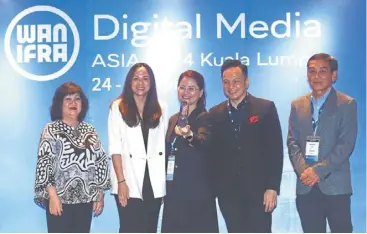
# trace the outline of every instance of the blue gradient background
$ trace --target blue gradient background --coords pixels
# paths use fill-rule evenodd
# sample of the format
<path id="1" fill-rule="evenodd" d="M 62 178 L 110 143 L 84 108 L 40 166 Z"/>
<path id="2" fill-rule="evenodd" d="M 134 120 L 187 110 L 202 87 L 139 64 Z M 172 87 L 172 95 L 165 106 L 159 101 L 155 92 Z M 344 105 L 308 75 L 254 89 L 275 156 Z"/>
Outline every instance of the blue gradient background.
<path id="1" fill-rule="evenodd" d="M 313 53 L 322 52 L 330 53 L 339 60 L 339 78 L 335 86 L 339 90 L 355 97 L 358 103 L 358 135 L 356 147 L 351 158 L 353 187 L 354 191 L 352 198 L 352 217 L 355 232 L 366 232 L 366 52 L 366 3 L 362 0 L 349 1 L 345 0 L 311 0 L 307 1 L 293 0 L 274 1 L 270 0 L 245 1 L 241 0 L 213 1 L 174 0 L 170 1 L 117 1 L 87 0 L 83 1 L 61 0 L 50 1 L 44 0 L 0 0 L 0 93 L 1 97 L 0 108 L 0 141 L 2 151 L 0 155 L 0 183 L 1 193 L 0 232 L 47 232 L 45 212 L 33 203 L 33 189 L 35 174 L 37 147 L 41 130 L 49 120 L 49 108 L 54 91 L 61 84 L 68 81 L 74 81 L 82 86 L 90 100 L 90 110 L 86 119 L 97 128 L 103 144 L 107 150 L 107 119 L 109 103 L 120 94 L 122 88 L 115 88 L 116 84 L 123 84 L 128 68 L 90 68 L 97 53 L 104 54 L 112 53 L 129 55 L 135 53 L 151 65 L 156 75 L 160 96 L 168 105 L 170 114 L 177 110 L 175 85 L 179 74 L 186 69 L 196 69 L 205 76 L 207 88 L 207 108 L 211 107 L 225 99 L 221 88 L 220 67 L 201 67 L 199 61 L 200 53 L 214 52 L 215 56 L 234 56 L 237 51 L 242 56 L 250 57 L 249 73 L 250 81 L 250 91 L 253 95 L 273 100 L 277 107 L 281 121 L 284 140 L 288 129 L 287 125 L 291 101 L 309 91 L 306 76 L 305 62 L 298 66 L 257 66 L 256 61 L 256 53 L 260 52 L 264 60 L 267 56 L 290 55 L 310 57 Z M 42 82 L 32 81 L 22 77 L 15 72 L 7 61 L 4 51 L 3 42 L 6 29 L 13 17 L 25 8 L 43 4 L 55 6 L 69 15 L 78 27 L 81 43 L 79 55 L 75 64 L 64 76 L 52 81 Z M 162 18 L 166 16 L 173 21 L 189 21 L 195 29 L 195 14 L 201 14 L 201 38 L 182 41 L 173 41 L 154 45 L 152 58 L 147 57 L 148 49 L 133 48 L 129 40 L 125 41 L 121 39 L 121 33 L 114 39 L 106 41 L 93 41 L 93 14 L 107 14 L 115 16 L 121 22 L 131 23 L 138 21 L 152 21 L 154 12 Z M 250 23 L 257 20 L 265 21 L 269 24 L 276 20 L 285 20 L 285 12 L 290 12 L 292 30 L 296 19 L 302 23 L 309 19 L 315 19 L 321 22 L 321 37 L 312 39 L 303 37 L 280 39 L 270 36 L 264 39 L 254 39 L 249 35 L 248 28 Z M 288 159 L 285 146 L 285 163 L 279 204 L 273 215 L 273 232 L 302 232 L 294 201 L 295 197 L 295 177 Z M 92 232 L 118 232 L 118 215 L 113 196 L 106 195 L 104 214 L 97 218 L 93 218 Z M 246 13 L 246 38 L 241 40 L 238 28 L 231 36 L 223 27 L 223 39 L 216 39 L 216 13 L 221 13 L 231 25 L 240 13 Z M 95 83 L 91 82 L 93 77 L 110 77 L 113 86 L 110 91 L 92 92 Z M 33 23 L 40 22 L 55 23 L 59 18 L 46 13 L 41 13 L 24 19 L 20 23 Z M 187 52 L 193 52 L 194 63 L 191 68 L 181 60 Z M 54 69 L 57 65 L 41 69 L 39 65 L 35 64 L 28 69 L 38 74 Z M 221 233 L 227 231 L 221 216 L 219 221 Z M 180 58 L 169 48 L 180 48 L 182 53 Z M 124 13 L 128 15 L 128 20 L 121 20 Z M 299 17 L 294 17 L 294 12 L 301 12 Z M 70 39 L 70 49 L 74 45 Z M 104 30 L 112 30 L 105 26 Z"/>

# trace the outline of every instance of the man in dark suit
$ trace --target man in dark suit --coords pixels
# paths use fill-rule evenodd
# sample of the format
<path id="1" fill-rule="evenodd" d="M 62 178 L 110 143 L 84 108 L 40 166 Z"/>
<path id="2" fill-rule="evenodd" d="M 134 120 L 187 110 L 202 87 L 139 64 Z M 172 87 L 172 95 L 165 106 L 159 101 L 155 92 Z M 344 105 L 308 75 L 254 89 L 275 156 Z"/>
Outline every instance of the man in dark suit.
<path id="1" fill-rule="evenodd" d="M 304 232 L 314 232 L 321 233 L 326 232 L 326 218 L 332 232 L 351 233 L 352 229 L 350 205 L 350 197 L 352 193 L 349 157 L 352 153 L 355 145 L 357 133 L 357 105 L 354 99 L 334 89 L 331 85 L 337 80 L 338 65 L 337 60 L 330 55 L 321 53 L 312 56 L 307 62 L 307 78 L 312 90 L 311 93 L 305 95 L 292 102 L 289 123 L 288 138 L 287 142 L 289 155 L 298 176 L 296 193 L 297 193 L 296 203 L 302 226 Z"/>
<path id="2" fill-rule="evenodd" d="M 237 60 L 226 60 L 221 69 L 222 80 L 224 92 L 228 99 L 211 109 L 208 116 L 211 121 L 212 141 L 213 176 L 217 194 L 219 206 L 225 220 L 228 232 L 271 232 L 271 214 L 277 203 L 277 197 L 279 193 L 283 162 L 283 147 L 281 129 L 276 107 L 273 102 L 255 97 L 248 93 L 249 80 L 246 66 Z"/>

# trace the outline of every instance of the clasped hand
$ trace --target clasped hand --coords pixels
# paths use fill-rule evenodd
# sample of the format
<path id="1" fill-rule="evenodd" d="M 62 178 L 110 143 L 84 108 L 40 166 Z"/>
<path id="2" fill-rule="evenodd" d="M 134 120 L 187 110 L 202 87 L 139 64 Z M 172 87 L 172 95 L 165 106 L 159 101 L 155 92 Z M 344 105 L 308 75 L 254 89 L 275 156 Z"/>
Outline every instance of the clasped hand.
<path id="1" fill-rule="evenodd" d="M 176 125 L 175 128 L 175 133 L 180 136 L 185 136 L 183 137 L 191 135 L 191 129 L 190 125 L 186 125 L 185 127 L 180 127 Z"/>
<path id="2" fill-rule="evenodd" d="M 300 177 L 300 179 L 304 185 L 312 187 L 313 186 L 320 181 L 320 179 L 318 175 L 317 175 L 312 167 L 310 167 L 303 171 L 303 172 Z"/>

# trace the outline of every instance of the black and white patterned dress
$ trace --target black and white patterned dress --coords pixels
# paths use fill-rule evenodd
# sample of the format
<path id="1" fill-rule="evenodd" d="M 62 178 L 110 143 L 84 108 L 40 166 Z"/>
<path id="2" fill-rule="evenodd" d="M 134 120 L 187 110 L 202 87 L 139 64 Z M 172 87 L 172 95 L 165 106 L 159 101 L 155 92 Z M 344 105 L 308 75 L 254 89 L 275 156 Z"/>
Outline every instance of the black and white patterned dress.
<path id="1" fill-rule="evenodd" d="M 68 204 L 87 203 L 93 201 L 98 201 L 100 192 L 110 188 L 109 174 L 107 156 L 103 149 L 95 128 L 85 122 L 81 122 L 76 129 L 79 133 L 75 132 L 73 128 L 60 120 L 58 120 L 46 125 L 41 136 L 38 152 L 35 187 L 35 202 L 42 207 L 45 207 L 45 201 L 50 198 L 46 188 L 49 186 L 54 186 L 60 199 L 63 204 Z"/>

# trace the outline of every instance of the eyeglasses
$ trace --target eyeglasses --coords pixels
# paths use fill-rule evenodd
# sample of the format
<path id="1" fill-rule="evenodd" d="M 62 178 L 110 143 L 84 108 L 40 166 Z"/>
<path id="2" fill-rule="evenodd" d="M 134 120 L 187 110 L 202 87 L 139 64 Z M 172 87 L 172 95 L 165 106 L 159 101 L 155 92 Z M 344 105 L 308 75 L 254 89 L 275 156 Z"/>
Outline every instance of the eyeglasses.
<path id="1" fill-rule="evenodd" d="M 200 89 L 192 86 L 187 87 L 183 86 L 179 86 L 178 89 L 178 90 L 183 92 L 187 91 L 191 93 L 195 92 L 196 91 Z"/>

